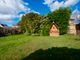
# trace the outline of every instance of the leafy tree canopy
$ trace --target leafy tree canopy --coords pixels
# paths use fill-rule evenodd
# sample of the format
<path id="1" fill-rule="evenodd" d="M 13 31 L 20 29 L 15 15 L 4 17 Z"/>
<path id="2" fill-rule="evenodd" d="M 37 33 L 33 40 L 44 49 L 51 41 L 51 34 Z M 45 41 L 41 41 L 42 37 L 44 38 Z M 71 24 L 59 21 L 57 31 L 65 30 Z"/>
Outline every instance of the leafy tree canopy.
<path id="1" fill-rule="evenodd" d="M 69 20 L 70 19 L 71 11 L 69 8 L 61 8 L 48 14 L 49 20 L 52 24 L 53 20 L 58 26 L 60 31 L 60 35 L 61 34 L 67 33 L 67 29 Z"/>

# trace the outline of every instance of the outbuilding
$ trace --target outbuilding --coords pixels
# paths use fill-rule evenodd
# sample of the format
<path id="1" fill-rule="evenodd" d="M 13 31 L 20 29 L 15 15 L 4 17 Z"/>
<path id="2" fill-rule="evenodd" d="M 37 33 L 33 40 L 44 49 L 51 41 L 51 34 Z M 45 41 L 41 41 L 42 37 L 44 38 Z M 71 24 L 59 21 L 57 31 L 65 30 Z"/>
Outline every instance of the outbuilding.
<path id="1" fill-rule="evenodd" d="M 50 33 L 49 31 L 50 36 L 59 36 L 59 28 L 56 23 L 53 23 L 52 28 L 51 26 Z"/>

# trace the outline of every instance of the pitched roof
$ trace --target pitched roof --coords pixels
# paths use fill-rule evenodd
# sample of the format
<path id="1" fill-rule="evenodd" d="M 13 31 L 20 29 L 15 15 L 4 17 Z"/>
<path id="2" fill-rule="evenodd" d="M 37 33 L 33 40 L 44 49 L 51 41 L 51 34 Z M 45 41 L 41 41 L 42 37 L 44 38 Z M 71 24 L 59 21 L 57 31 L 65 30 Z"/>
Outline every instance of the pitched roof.
<path id="1" fill-rule="evenodd" d="M 80 20 L 80 11 L 77 9 L 76 9 L 72 12 L 71 19 Z"/>
<path id="2" fill-rule="evenodd" d="M 57 29 L 59 29 L 58 25 L 54 22 L 53 21 L 53 25 L 55 25 Z"/>
<path id="3" fill-rule="evenodd" d="M 0 27 L 5 28 L 10 28 L 5 24 L 0 24 Z"/>

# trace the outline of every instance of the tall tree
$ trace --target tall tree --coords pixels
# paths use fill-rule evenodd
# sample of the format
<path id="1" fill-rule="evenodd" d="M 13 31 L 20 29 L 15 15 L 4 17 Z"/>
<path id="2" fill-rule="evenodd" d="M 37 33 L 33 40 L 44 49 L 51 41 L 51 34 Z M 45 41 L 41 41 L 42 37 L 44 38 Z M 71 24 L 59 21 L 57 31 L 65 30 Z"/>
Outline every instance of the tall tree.
<path id="1" fill-rule="evenodd" d="M 22 17 L 21 23 L 20 21 L 21 25 L 20 23 L 21 27 L 21 29 L 23 33 L 26 32 L 31 34 L 36 33 L 38 33 L 39 28 L 40 24 L 40 22 L 41 18 L 43 17 L 35 13 L 29 13 L 25 15 Z"/>
<path id="2" fill-rule="evenodd" d="M 60 33 L 61 34 L 67 33 L 67 30 L 70 17 L 71 13 L 71 10 L 68 8 L 61 8 L 53 12 L 48 14 L 49 20 L 52 24 L 53 21 L 58 25 Z"/>

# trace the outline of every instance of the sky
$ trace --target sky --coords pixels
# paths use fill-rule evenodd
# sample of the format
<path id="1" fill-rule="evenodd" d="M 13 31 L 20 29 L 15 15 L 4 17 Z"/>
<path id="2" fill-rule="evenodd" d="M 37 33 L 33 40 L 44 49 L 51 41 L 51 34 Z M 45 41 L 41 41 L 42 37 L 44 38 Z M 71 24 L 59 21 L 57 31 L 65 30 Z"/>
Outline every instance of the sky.
<path id="1" fill-rule="evenodd" d="M 50 12 L 52 12 L 60 8 L 60 7 L 64 7 L 62 8 L 66 7 L 70 7 L 72 11 L 72 12 L 76 10 L 77 8 L 80 12 L 80 0 L 0 0 L 0 24 L 7 24 L 9 26 L 15 25 L 16 24 L 20 21 L 23 14 L 26 14 L 30 12 L 39 13 L 37 14 L 45 15 L 49 13 Z"/>

